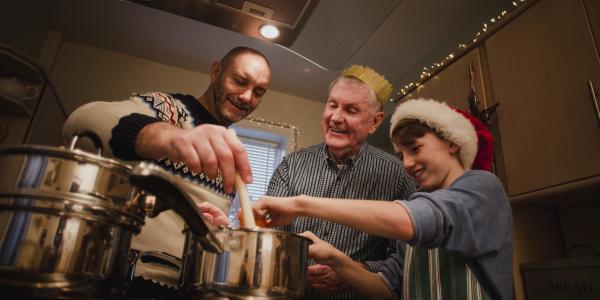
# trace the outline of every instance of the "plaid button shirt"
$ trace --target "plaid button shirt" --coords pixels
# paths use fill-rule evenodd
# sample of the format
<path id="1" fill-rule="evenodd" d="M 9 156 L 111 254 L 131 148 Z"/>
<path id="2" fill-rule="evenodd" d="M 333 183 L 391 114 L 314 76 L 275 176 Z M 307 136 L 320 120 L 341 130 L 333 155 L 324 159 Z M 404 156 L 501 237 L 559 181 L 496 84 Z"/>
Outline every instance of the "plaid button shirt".
<path id="1" fill-rule="evenodd" d="M 415 189 L 414 182 L 403 169 L 401 161 L 392 155 L 365 143 L 354 157 L 339 166 L 329 157 L 326 145 L 322 143 L 297 151 L 286 156 L 274 172 L 268 188 L 267 195 L 274 196 L 294 196 L 302 194 L 319 197 L 376 200 L 391 201 L 401 199 L 408 199 Z M 346 226 L 326 221 L 311 218 L 299 217 L 291 224 L 280 229 L 296 233 L 311 231 L 320 238 L 347 254 L 354 260 L 364 262 L 370 271 L 374 272 L 379 270 L 383 260 L 393 251 L 394 244 L 392 241 L 364 233 Z M 346 291 L 334 294 L 319 294 L 309 291 L 308 299 L 363 299 L 356 291 Z"/>

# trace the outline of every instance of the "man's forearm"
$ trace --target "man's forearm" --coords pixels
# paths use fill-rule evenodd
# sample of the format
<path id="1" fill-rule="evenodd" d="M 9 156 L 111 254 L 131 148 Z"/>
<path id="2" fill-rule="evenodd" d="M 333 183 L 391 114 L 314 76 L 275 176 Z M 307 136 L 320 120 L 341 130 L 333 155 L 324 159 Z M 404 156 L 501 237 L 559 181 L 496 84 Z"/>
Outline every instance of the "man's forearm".
<path id="1" fill-rule="evenodd" d="M 339 278 L 346 282 L 351 287 L 363 295 L 373 299 L 393 299 L 391 292 L 381 277 L 376 273 L 370 272 L 363 263 L 354 261 L 346 255 L 340 255 L 335 259 L 336 263 L 331 266 Z"/>
<path id="2" fill-rule="evenodd" d="M 168 135 L 182 129 L 173 126 L 165 122 L 157 122 L 145 126 L 139 133 L 135 142 L 135 150 L 138 155 L 145 158 L 157 158 L 166 157 L 167 153 L 165 145 L 167 142 Z"/>

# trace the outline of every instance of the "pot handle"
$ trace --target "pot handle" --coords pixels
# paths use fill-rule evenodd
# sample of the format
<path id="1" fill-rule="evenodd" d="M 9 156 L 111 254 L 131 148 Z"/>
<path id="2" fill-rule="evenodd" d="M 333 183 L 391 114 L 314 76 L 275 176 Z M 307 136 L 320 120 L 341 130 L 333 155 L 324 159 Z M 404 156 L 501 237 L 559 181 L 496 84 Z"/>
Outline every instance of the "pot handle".
<path id="1" fill-rule="evenodd" d="M 152 251 L 146 251 L 141 254 L 140 258 L 142 262 L 147 263 L 156 263 L 164 265 L 178 271 L 181 269 L 182 264 L 182 260 L 179 258 L 164 252 Z"/>
<path id="2" fill-rule="evenodd" d="M 137 265 L 137 261 L 140 255 L 140 250 L 130 249 L 128 252 L 127 263 L 128 265 L 126 274 L 126 278 L 128 282 L 129 282 L 133 281 L 135 272 Z"/>
<path id="3" fill-rule="evenodd" d="M 86 137 L 90 139 L 93 143 L 97 151 L 97 155 L 100 156 L 104 147 L 102 142 L 98 135 L 94 132 L 90 130 L 83 129 L 79 129 L 74 132 L 70 142 L 70 146 L 69 148 L 70 150 L 74 150 L 77 142 L 79 138 L 84 137 Z"/>
<path id="4" fill-rule="evenodd" d="M 192 233 L 198 237 L 200 243 L 207 251 L 212 252 L 220 253 L 224 250 L 222 243 L 211 231 L 217 228 L 203 219 L 202 214 L 196 204 L 185 191 L 183 187 L 178 186 L 177 181 L 182 180 L 169 173 L 158 166 L 146 162 L 142 162 L 133 168 L 129 179 L 132 184 L 145 190 L 156 196 L 165 205 L 161 205 L 172 209 L 183 218 Z"/>
<path id="5" fill-rule="evenodd" d="M 134 249 L 130 249 L 129 252 L 127 273 L 126 276 L 127 281 L 132 282 L 135 276 L 136 268 L 138 265 L 138 261 L 140 260 L 144 263 L 156 263 L 164 265 L 178 272 L 179 272 L 182 266 L 182 260 L 179 258 L 164 252 L 152 251 L 148 251 L 142 252 L 138 250 Z"/>

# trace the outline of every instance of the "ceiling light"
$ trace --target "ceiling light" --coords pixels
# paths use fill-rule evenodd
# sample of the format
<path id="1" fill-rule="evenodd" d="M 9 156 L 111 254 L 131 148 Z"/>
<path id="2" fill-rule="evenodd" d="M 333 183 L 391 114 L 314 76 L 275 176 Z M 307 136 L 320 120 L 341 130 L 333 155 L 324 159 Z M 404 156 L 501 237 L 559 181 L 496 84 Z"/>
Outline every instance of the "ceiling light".
<path id="1" fill-rule="evenodd" d="M 280 32 L 278 28 L 276 26 L 269 24 L 265 24 L 260 26 L 259 31 L 262 36 L 268 39 L 273 39 L 278 37 Z"/>

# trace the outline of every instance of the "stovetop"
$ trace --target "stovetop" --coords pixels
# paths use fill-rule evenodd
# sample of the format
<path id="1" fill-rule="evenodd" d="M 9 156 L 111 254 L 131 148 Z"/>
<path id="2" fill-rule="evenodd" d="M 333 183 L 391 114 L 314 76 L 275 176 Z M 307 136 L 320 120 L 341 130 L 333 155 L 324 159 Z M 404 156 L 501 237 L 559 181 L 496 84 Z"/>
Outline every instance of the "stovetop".
<path id="1" fill-rule="evenodd" d="M 202 300 L 240 300 L 261 299 L 265 298 L 249 297 L 239 297 L 225 296 L 213 291 L 209 291 L 201 294 L 197 293 L 193 295 L 187 295 L 176 289 L 153 281 L 148 279 L 144 279 L 140 277 L 136 277 L 133 281 L 125 296 L 126 300 L 145 299 L 163 299 Z"/>
<path id="2" fill-rule="evenodd" d="M 155 282 L 149 279 L 145 279 L 141 277 L 135 277 L 132 281 L 128 287 L 125 292 L 125 298 L 130 299 L 183 299 L 177 289 Z"/>
<path id="3" fill-rule="evenodd" d="M 0 290 L 3 296 L 8 296 L 8 299 L 16 299 L 20 298 L 27 299 L 95 299 L 126 300 L 160 300 L 164 299 L 187 300 L 253 300 L 276 299 L 283 299 L 283 297 L 270 298 L 266 297 L 240 296 L 225 296 L 213 291 L 201 293 L 196 292 L 192 296 L 175 288 L 140 277 L 135 277 L 126 288 L 114 290 L 119 291 L 116 295 L 106 297 L 107 290 L 99 287 L 92 287 L 89 289 L 80 289 L 74 292 L 70 292 L 62 289 L 50 290 L 26 288 L 8 287 L 0 285 Z"/>

